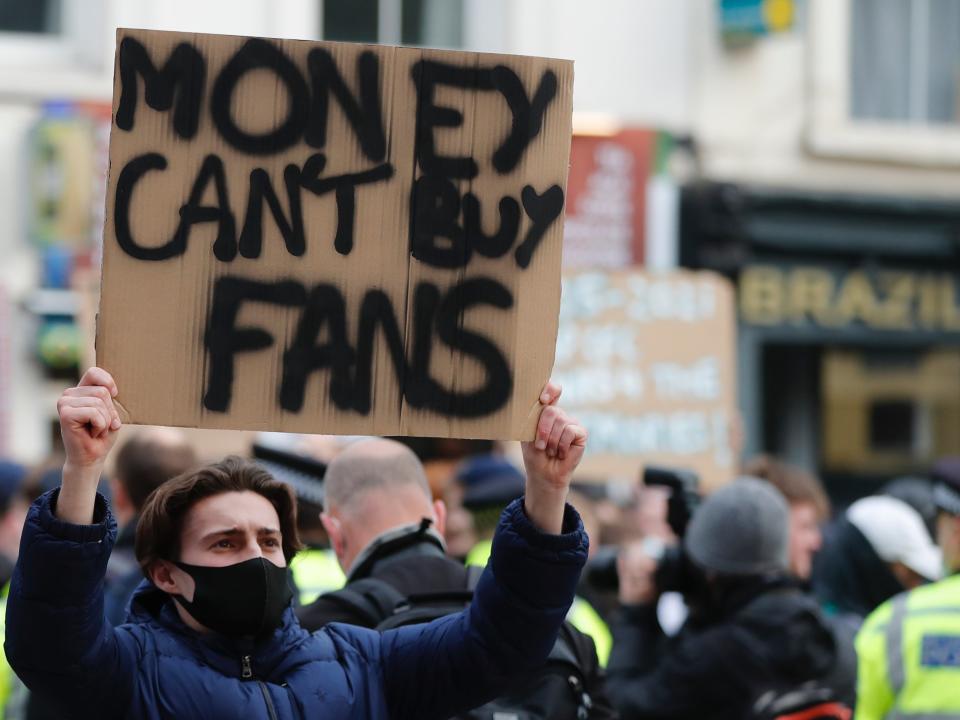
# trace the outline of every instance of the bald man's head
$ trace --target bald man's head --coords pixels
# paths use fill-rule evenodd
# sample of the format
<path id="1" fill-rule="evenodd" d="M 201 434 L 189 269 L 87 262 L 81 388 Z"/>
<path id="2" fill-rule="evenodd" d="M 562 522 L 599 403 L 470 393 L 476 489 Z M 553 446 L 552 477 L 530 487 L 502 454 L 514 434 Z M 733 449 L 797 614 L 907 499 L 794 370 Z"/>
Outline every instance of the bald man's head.
<path id="1" fill-rule="evenodd" d="M 414 488 L 421 493 L 428 505 L 432 499 L 430 488 L 420 460 L 408 447 L 396 441 L 385 439 L 371 439 L 357 442 L 339 454 L 328 466 L 325 477 L 325 507 L 327 511 L 336 510 L 343 513 L 349 513 L 361 504 L 362 499 L 374 491 L 408 491 Z"/>
<path id="2" fill-rule="evenodd" d="M 421 462 L 409 448 L 395 441 L 383 439 L 371 439 L 355 443 L 342 452 L 328 465 L 325 477 L 325 491 L 324 512 L 321 518 L 342 568 L 349 574 L 358 554 L 382 533 L 430 519 L 439 533 L 444 533 L 446 511 L 441 500 L 434 502 Z"/>

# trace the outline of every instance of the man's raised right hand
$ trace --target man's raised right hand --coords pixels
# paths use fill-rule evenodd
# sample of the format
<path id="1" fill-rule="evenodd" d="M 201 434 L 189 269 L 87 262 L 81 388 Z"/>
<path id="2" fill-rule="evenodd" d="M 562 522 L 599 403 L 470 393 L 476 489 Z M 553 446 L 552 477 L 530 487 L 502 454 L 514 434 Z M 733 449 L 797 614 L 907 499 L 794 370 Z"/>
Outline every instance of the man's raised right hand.
<path id="1" fill-rule="evenodd" d="M 58 401 L 61 432 L 66 453 L 66 465 L 79 469 L 100 467 L 116 440 L 121 421 L 112 399 L 117 395 L 117 387 L 111 375 L 101 368 L 93 367 L 84 374 L 77 387 L 66 389 Z"/>

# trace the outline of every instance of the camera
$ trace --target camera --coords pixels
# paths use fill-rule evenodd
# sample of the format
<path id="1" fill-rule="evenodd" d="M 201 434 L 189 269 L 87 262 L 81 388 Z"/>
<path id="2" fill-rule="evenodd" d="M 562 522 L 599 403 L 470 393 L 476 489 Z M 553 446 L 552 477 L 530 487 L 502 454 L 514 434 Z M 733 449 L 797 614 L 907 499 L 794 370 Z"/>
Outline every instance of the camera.
<path id="1" fill-rule="evenodd" d="M 699 491 L 699 477 L 693 471 L 657 466 L 647 466 L 643 473 L 643 484 L 648 487 L 664 487 L 669 491 L 667 503 L 667 522 L 676 537 L 682 540 L 689 522 L 701 499 Z M 688 559 L 681 544 L 667 545 L 652 538 L 645 542 L 648 552 L 657 562 L 655 581 L 660 592 L 678 592 L 686 595 L 695 592 L 701 584 L 699 571 Z M 585 569 L 584 577 L 587 584 L 600 591 L 614 591 L 618 588 L 617 563 L 618 547 L 606 546 L 600 548 Z"/>
<path id="2" fill-rule="evenodd" d="M 643 482 L 645 486 L 658 486 L 667 488 L 669 492 L 667 503 L 667 522 L 676 537 L 682 541 L 688 524 L 700 501 L 699 478 L 693 471 L 653 466 L 644 469 Z M 685 595 L 693 592 L 700 587 L 701 573 L 690 561 L 683 549 L 682 542 L 675 545 L 665 545 L 661 543 L 659 556 L 654 554 L 657 564 L 654 581 L 661 592 L 678 592 Z M 652 555 L 657 551 L 651 546 Z"/>

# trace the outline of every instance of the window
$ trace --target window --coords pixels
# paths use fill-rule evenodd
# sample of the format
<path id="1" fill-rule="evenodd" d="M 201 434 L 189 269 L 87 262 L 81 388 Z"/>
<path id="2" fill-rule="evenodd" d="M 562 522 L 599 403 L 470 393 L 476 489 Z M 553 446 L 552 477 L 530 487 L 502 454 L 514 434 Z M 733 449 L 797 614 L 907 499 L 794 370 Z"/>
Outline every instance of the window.
<path id="1" fill-rule="evenodd" d="M 811 0 L 807 41 L 807 59 L 810 74 L 807 143 L 813 153 L 826 156 L 949 168 L 960 166 L 960 0 Z"/>
<path id="2" fill-rule="evenodd" d="M 323 0 L 323 38 L 331 40 L 362 42 L 370 42 L 452 48 L 463 47 L 463 0 Z"/>
<path id="3" fill-rule="evenodd" d="M 913 454 L 916 442 L 916 419 L 919 414 L 916 404 L 908 400 L 878 400 L 870 403 L 868 412 L 869 418 L 869 449 L 874 453 L 892 452 Z"/>
<path id="4" fill-rule="evenodd" d="M 60 0 L 30 0 L 26 3 L 22 0 L 0 0 L 0 32 L 43 34 L 59 34 L 61 30 L 61 16 L 62 10 Z"/>
<path id="5" fill-rule="evenodd" d="M 829 471 L 850 472 L 862 474 L 923 471 L 939 457 L 960 454 L 960 351 L 950 348 L 935 348 L 927 350 L 884 351 L 877 349 L 854 351 L 825 349 L 822 358 L 821 381 L 821 418 L 823 465 Z"/>
<path id="6" fill-rule="evenodd" d="M 960 0 L 854 0 L 852 7 L 851 44 L 851 112 L 855 119 L 920 123 L 955 123 L 960 121 Z"/>

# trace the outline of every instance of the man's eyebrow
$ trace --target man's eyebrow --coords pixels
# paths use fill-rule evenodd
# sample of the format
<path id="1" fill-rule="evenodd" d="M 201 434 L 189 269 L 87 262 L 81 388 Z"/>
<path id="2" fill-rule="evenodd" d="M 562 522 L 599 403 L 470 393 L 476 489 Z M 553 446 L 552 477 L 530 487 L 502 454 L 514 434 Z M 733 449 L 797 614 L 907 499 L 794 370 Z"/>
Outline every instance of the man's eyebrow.
<path id="1" fill-rule="evenodd" d="M 226 537 L 242 535 L 244 531 L 237 527 L 224 528 L 211 531 L 205 534 L 200 541 L 206 541 L 214 538 L 224 536 Z M 265 526 L 258 529 L 257 532 L 258 535 L 281 535 L 281 530 L 274 528 Z"/>
<path id="2" fill-rule="evenodd" d="M 207 532 L 202 538 L 203 541 L 218 536 L 233 536 L 242 534 L 242 531 L 236 527 L 231 528 L 225 528 Z"/>

